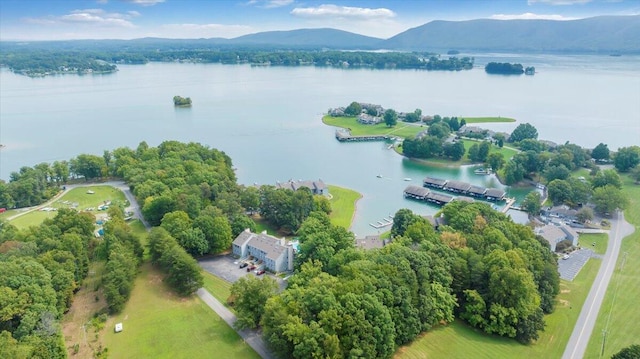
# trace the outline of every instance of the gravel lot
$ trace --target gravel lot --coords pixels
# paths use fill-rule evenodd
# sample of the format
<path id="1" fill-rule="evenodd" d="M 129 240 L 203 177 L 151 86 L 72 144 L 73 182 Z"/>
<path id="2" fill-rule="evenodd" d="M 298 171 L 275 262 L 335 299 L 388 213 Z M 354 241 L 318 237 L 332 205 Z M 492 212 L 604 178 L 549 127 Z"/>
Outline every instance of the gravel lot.
<path id="1" fill-rule="evenodd" d="M 561 278 L 566 280 L 571 281 L 575 278 L 582 268 L 591 257 L 601 257 L 597 255 L 591 250 L 583 248 L 575 251 L 570 254 L 568 259 L 564 259 L 560 258 L 558 261 L 558 268 Z"/>

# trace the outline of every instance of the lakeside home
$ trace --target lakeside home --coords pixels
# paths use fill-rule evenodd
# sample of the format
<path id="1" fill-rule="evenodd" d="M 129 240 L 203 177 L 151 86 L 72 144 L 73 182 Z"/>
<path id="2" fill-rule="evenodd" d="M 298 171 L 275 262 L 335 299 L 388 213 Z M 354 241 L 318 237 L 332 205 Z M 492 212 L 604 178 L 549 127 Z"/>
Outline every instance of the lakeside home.
<path id="1" fill-rule="evenodd" d="M 294 250 L 291 244 L 287 244 L 284 238 L 278 238 L 268 235 L 265 231 L 259 234 L 254 233 L 246 229 L 238 235 L 232 244 L 232 253 L 239 258 L 244 258 L 250 256 L 264 263 L 265 269 L 275 273 L 293 270 Z"/>
<path id="2" fill-rule="evenodd" d="M 465 195 L 477 198 L 482 198 L 491 201 L 501 201 L 505 199 L 505 191 L 495 188 L 486 188 L 479 186 L 472 185 L 466 182 L 454 180 L 447 180 L 430 177 L 425 177 L 423 180 L 423 186 L 433 188 L 458 194 Z"/>
<path id="3" fill-rule="evenodd" d="M 276 188 L 290 189 L 294 191 L 302 187 L 309 188 L 314 195 L 320 195 L 329 196 L 329 190 L 326 184 L 320 179 L 316 181 L 306 180 L 307 181 L 299 180 L 297 181 L 291 180 L 282 183 L 277 181 Z"/>

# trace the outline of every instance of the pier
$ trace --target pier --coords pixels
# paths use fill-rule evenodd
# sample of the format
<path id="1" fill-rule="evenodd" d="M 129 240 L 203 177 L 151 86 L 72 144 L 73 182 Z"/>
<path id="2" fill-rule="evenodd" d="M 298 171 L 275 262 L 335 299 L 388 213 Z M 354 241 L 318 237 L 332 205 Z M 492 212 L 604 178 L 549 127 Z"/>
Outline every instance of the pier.
<path id="1" fill-rule="evenodd" d="M 370 226 L 377 229 L 383 228 L 389 226 L 393 224 L 393 218 L 390 217 L 386 218 L 386 217 L 381 220 L 382 221 L 378 221 L 375 223 L 370 223 Z"/>
<path id="2" fill-rule="evenodd" d="M 505 192 L 502 190 L 494 188 L 488 188 L 472 185 L 465 182 L 454 180 L 447 180 L 429 177 L 423 179 L 423 186 L 433 188 L 444 191 L 476 198 L 484 199 L 490 201 L 501 201 L 505 199 Z"/>
<path id="3" fill-rule="evenodd" d="M 348 130 L 336 130 L 336 139 L 341 142 L 351 142 L 374 141 L 381 141 L 393 138 L 387 135 L 370 135 L 352 136 Z"/>

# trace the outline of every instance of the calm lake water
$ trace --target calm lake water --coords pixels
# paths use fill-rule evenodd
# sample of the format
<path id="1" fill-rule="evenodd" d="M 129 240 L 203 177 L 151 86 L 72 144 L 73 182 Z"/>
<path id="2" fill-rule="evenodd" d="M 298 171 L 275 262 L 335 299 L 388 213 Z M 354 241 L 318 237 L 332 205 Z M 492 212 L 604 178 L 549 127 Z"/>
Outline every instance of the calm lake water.
<path id="1" fill-rule="evenodd" d="M 5 69 L 0 70 L 0 142 L 6 146 L 0 152 L 0 178 L 7 180 L 10 173 L 25 165 L 69 159 L 81 153 L 98 154 L 121 146 L 136 147 L 142 140 L 154 146 L 165 140 L 196 141 L 224 151 L 233 159 L 239 182 L 245 184 L 273 184 L 291 179 L 321 179 L 328 183 L 354 189 L 363 194 L 352 230 L 359 235 L 378 232 L 368 225 L 407 207 L 421 214 L 433 214 L 438 208 L 403 199 L 402 190 L 409 184 L 419 185 L 425 176 L 462 179 L 475 184 L 503 188 L 492 176 L 475 176 L 472 168 L 441 168 L 426 166 L 403 158 L 387 148 L 385 142 L 339 144 L 334 137 L 334 129 L 322 124 L 321 117 L 328 108 L 347 105 L 353 100 L 374 103 L 401 111 L 421 108 L 423 113 L 447 116 L 501 116 L 517 118 L 517 123 L 486 125 L 493 129 L 511 131 L 518 123 L 530 122 L 538 129 L 541 138 L 561 143 L 569 141 L 589 148 L 603 141 L 611 149 L 640 144 L 640 57 L 571 57 L 545 56 L 525 57 L 476 55 L 477 68 L 470 71 L 450 72 L 351 70 L 320 68 L 253 67 L 241 65 L 153 63 L 141 66 L 119 66 L 120 72 L 109 75 L 30 78 L 13 74 Z M 481 67 L 486 61 L 514 61 L 537 67 L 537 75 L 512 77 L 486 74 Z M 190 96 L 194 102 L 191 109 L 173 108 L 173 95 Z M 527 190 L 508 189 L 510 196 L 522 197 Z"/>

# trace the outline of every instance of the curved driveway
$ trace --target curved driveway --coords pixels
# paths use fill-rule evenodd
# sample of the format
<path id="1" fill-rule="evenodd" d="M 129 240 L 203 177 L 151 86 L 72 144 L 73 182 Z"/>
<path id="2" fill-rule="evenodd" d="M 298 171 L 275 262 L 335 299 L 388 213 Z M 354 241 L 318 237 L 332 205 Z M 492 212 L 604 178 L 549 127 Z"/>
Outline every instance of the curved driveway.
<path id="1" fill-rule="evenodd" d="M 615 217 L 611 221 L 611 229 L 609 233 L 609 238 L 607 250 L 603 258 L 599 271 L 581 311 L 571 336 L 568 342 L 562 357 L 564 359 L 574 359 L 583 358 L 588 343 L 594 327 L 605 294 L 616 264 L 620 249 L 622 239 L 635 231 L 635 227 L 625 221 L 624 215 L 621 211 L 617 211 Z"/>

